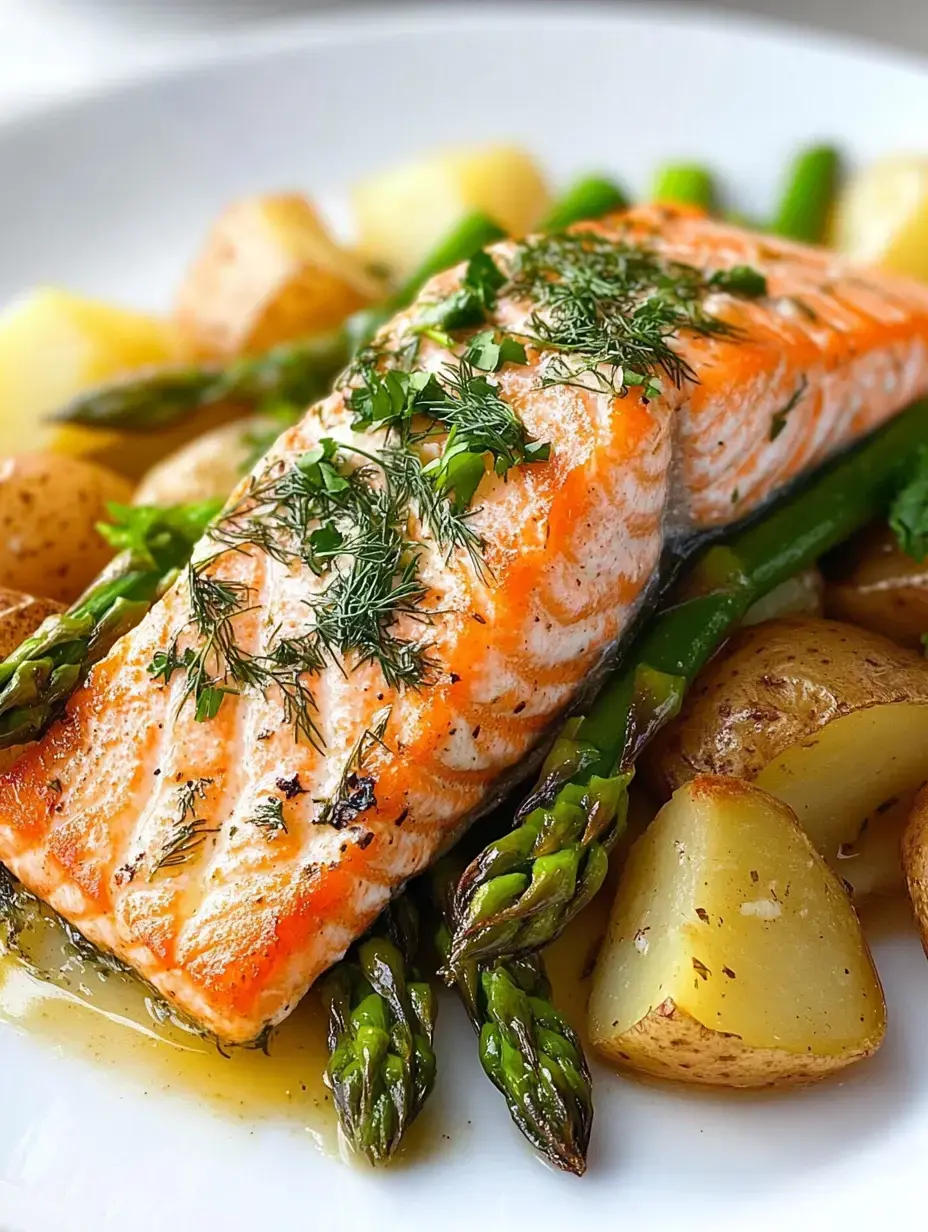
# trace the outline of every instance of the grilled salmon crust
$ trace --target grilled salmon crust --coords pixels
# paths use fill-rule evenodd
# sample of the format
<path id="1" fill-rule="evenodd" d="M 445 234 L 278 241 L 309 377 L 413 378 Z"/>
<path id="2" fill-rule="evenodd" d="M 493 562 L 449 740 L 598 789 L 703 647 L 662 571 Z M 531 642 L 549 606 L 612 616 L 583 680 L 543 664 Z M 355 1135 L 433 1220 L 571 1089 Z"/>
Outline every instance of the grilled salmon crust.
<path id="1" fill-rule="evenodd" d="M 417 524 L 432 682 L 418 689 L 389 686 L 375 661 L 328 664 L 312 680 L 319 748 L 295 737 L 278 687 L 227 695 L 213 718 L 197 722 L 181 671 L 157 680 L 148 667 L 190 623 L 190 579 L 182 578 L 92 672 L 61 720 L 0 779 L 0 860 L 90 939 L 125 960 L 179 1009 L 228 1042 L 247 1042 L 284 1017 L 411 876 L 425 868 L 482 806 L 500 779 L 517 771 L 627 627 L 655 571 L 666 537 L 729 523 L 760 507 L 784 485 L 875 428 L 928 388 L 928 290 L 848 267 L 831 254 L 752 234 L 681 211 L 648 207 L 585 228 L 602 239 L 636 245 L 707 272 L 749 265 L 767 276 L 767 295 L 753 300 L 713 291 L 705 307 L 734 329 L 720 336 L 681 331 L 672 344 L 693 374 L 653 392 L 540 381 L 549 357 L 527 344 L 527 363 L 501 368 L 498 388 L 535 440 L 550 442 L 550 459 L 482 479 L 469 526 L 483 541 L 481 566 L 460 549 L 448 554 Z M 235 621 L 236 638 L 258 656 L 283 632 L 298 634 L 319 580 L 308 568 L 248 544 L 222 555 L 215 572 L 250 598 Z M 354 431 L 344 389 L 326 400 L 280 440 L 258 471 L 278 472 L 326 437 L 372 449 L 372 437 Z M 533 306 L 503 293 L 491 319 L 503 330 L 525 333 Z M 353 807 L 336 814 L 319 803 L 341 797 L 364 733 L 372 730 Z M 461 285 L 461 269 L 434 279 L 419 299 L 430 304 Z M 423 361 L 434 371 L 451 357 L 439 338 L 424 344 Z M 402 336 L 419 310 L 417 305 L 388 328 L 387 336 Z M 504 265 L 514 249 L 507 241 L 493 250 Z"/>

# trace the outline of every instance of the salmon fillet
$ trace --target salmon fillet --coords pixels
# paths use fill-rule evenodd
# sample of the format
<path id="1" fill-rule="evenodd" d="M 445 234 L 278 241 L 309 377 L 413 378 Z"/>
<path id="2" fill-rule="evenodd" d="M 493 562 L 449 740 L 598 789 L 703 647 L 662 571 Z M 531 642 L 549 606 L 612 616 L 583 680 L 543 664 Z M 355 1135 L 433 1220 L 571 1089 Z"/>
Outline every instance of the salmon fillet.
<path id="1" fill-rule="evenodd" d="M 398 660 L 418 655 L 423 678 L 410 686 L 362 650 L 229 692 L 206 692 L 198 716 L 184 660 L 202 649 L 203 637 L 191 620 L 196 587 L 218 583 L 235 612 L 222 626 L 251 666 L 269 663 L 285 638 L 299 644 L 333 575 L 240 532 L 263 487 L 286 475 L 324 438 L 373 454 L 384 445 L 383 430 L 357 428 L 350 386 L 340 389 L 286 433 L 235 496 L 225 539 L 208 538 L 197 548 L 198 576 L 188 572 L 92 672 L 61 720 L 0 779 L 0 860 L 94 943 L 120 956 L 179 1009 L 228 1042 L 249 1041 L 286 1015 L 410 877 L 424 869 L 488 803 L 499 783 L 519 772 L 593 671 L 608 659 L 654 580 L 665 541 L 741 519 L 792 480 L 875 428 L 928 389 L 928 289 L 848 267 L 832 254 L 759 236 L 682 211 L 648 206 L 583 228 L 596 242 L 685 264 L 705 276 L 746 267 L 767 276 L 766 294 L 734 294 L 717 280 L 704 288 L 702 306 L 721 326 L 717 331 L 681 328 L 668 338 L 679 369 L 630 388 L 599 367 L 564 380 L 551 375 L 573 359 L 538 342 L 544 312 L 515 280 L 501 289 L 488 322 L 525 343 L 525 362 L 505 363 L 489 381 L 535 441 L 548 443 L 550 456 L 483 476 L 465 523 L 469 543 L 442 544 L 421 508 L 411 510 L 405 532 L 418 547 L 413 591 L 391 616 Z M 381 352 L 397 355 L 428 305 L 445 302 L 467 276 L 461 269 L 438 276 L 381 337 Z M 438 327 L 420 337 L 417 368 L 440 374 L 459 352 Z M 499 267 L 509 269 L 521 250 L 509 241 L 492 250 Z M 422 462 L 440 453 L 443 439 L 424 440 Z M 297 505 L 284 499 L 276 513 L 291 518 Z"/>

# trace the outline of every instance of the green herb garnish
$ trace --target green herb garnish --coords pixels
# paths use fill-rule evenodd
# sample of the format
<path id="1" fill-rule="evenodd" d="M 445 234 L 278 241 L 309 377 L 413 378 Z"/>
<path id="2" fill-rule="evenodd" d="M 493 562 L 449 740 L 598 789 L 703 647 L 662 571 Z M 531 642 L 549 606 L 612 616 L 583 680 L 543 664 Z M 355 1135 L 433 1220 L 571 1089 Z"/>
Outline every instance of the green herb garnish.
<path id="1" fill-rule="evenodd" d="M 257 804 L 254 813 L 249 820 L 256 826 L 266 831 L 268 839 L 273 839 L 279 833 L 287 833 L 287 826 L 283 816 L 283 800 L 277 796 L 270 796 Z"/>
<path id="2" fill-rule="evenodd" d="M 916 454 L 909 480 L 893 500 L 889 513 L 889 523 L 903 552 L 916 561 L 923 562 L 928 556 L 928 448 L 920 446 Z"/>
<path id="3" fill-rule="evenodd" d="M 803 375 L 797 388 L 786 404 L 772 415 L 769 436 L 771 442 L 775 441 L 786 427 L 788 416 L 796 407 L 808 388 L 808 378 Z"/>
<path id="4" fill-rule="evenodd" d="M 178 814 L 173 823 L 171 832 L 152 863 L 149 878 L 153 877 L 160 870 L 181 865 L 189 861 L 203 844 L 209 834 L 218 832 L 218 827 L 207 827 L 205 821 L 198 816 L 199 802 L 206 798 L 206 790 L 214 781 L 210 778 L 199 778 L 185 782 L 178 791 Z"/>
<path id="5" fill-rule="evenodd" d="M 586 231 L 526 239 L 515 248 L 508 290 L 534 303 L 525 334 L 541 349 L 554 352 L 543 369 L 542 383 L 592 387 L 616 394 L 640 385 L 648 397 L 659 395 L 661 374 L 677 385 L 696 378 L 691 366 L 670 344 L 682 329 L 708 336 L 733 336 L 734 327 L 706 313 L 701 303 L 711 288 L 711 280 L 696 268 L 662 258 L 647 249 Z"/>
<path id="6" fill-rule="evenodd" d="M 712 275 L 708 283 L 710 288 L 747 298 L 759 298 L 767 295 L 767 277 L 751 266 L 739 265 L 726 270 L 721 270 Z"/>

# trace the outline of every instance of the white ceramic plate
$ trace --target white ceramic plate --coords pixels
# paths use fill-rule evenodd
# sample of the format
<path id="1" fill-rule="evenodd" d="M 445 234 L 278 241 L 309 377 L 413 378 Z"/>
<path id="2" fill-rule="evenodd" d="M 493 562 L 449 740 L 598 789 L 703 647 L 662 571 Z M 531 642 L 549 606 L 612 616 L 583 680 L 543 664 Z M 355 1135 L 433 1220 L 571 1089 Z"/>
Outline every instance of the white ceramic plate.
<path id="1" fill-rule="evenodd" d="M 928 74 L 916 64 L 794 32 L 660 10 L 585 10 L 572 5 L 569 12 L 474 9 L 306 24 L 218 46 L 209 60 L 0 124 L 0 301 L 37 282 L 52 281 L 143 305 L 162 305 L 209 219 L 231 196 L 274 187 L 303 187 L 332 201 L 353 178 L 438 143 L 509 136 L 534 148 L 558 178 L 585 169 L 607 169 L 639 188 L 658 159 L 680 155 L 708 159 L 738 192 L 745 207 L 764 208 L 784 159 L 799 143 L 818 136 L 837 139 L 858 159 L 904 149 L 928 150 Z M 720 1097 L 641 1085 L 597 1072 L 597 1114 L 589 1173 L 582 1182 L 550 1172 L 525 1150 L 474 1060 L 470 1031 L 449 1004 L 440 1031 L 441 1078 L 427 1130 L 435 1145 L 393 1172 L 351 1170 L 318 1151 L 292 1124 L 218 1116 L 192 1100 L 68 1055 L 1 1026 L 0 1223 L 5 1232 L 322 1228 L 336 1230 L 418 1223 L 451 1229 L 630 1227 L 648 1220 L 691 1229 L 860 1228 L 905 1222 L 919 1207 L 928 1141 L 928 969 L 912 933 L 885 928 L 876 950 L 890 1005 L 890 1031 L 881 1055 L 837 1084 L 779 1097 Z"/>

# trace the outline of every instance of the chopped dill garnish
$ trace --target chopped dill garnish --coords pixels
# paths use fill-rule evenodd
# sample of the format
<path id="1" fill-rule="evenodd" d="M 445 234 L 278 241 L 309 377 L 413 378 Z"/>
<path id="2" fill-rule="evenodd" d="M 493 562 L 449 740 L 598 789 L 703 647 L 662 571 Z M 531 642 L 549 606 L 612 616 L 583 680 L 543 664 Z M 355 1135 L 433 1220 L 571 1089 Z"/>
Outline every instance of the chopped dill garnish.
<path id="1" fill-rule="evenodd" d="M 199 778 L 186 781 L 178 790 L 177 815 L 172 824 L 172 829 L 152 863 L 149 874 L 149 880 L 160 870 L 181 865 L 189 861 L 204 843 L 208 835 L 218 832 L 218 827 L 207 827 L 205 820 L 198 816 L 199 802 L 206 798 L 206 790 L 214 781 L 210 778 Z"/>
<path id="2" fill-rule="evenodd" d="M 279 833 L 287 833 L 287 826 L 283 816 L 283 800 L 277 796 L 270 796 L 256 805 L 254 813 L 249 819 L 251 823 L 266 831 L 269 840 L 273 839 Z"/>
<path id="3" fill-rule="evenodd" d="M 683 328 L 707 336 L 733 336 L 734 327 L 704 311 L 703 300 L 713 286 L 721 290 L 724 277 L 715 283 L 694 267 L 664 259 L 646 248 L 587 232 L 551 234 L 522 241 L 515 247 L 507 292 L 531 301 L 533 305 L 525 333 L 540 349 L 554 352 L 543 368 L 542 385 L 567 384 L 620 393 L 631 387 L 642 387 L 649 398 L 659 394 L 662 374 L 677 386 L 696 375 L 686 360 L 670 344 Z M 728 271 L 725 289 L 738 294 L 759 294 L 759 284 L 742 266 L 740 272 Z"/>
<path id="4" fill-rule="evenodd" d="M 786 404 L 772 415 L 769 434 L 769 438 L 771 442 L 775 441 L 787 426 L 787 419 L 789 415 L 796 407 L 808 388 L 808 378 L 803 374 L 797 388 Z"/>

